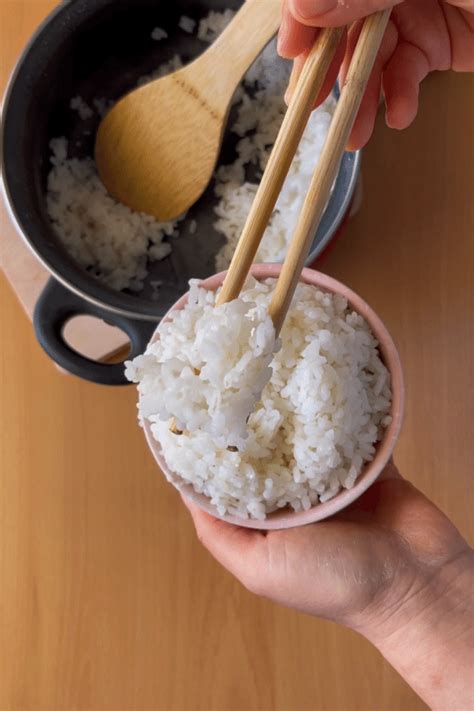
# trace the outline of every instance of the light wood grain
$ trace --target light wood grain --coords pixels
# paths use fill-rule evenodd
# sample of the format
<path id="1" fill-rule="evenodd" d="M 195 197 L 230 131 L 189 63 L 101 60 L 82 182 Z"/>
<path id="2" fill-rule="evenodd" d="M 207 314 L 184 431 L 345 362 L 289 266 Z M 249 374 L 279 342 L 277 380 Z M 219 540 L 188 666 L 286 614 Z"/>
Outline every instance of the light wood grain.
<path id="1" fill-rule="evenodd" d="M 308 56 L 282 123 L 239 240 L 217 301 L 218 306 L 238 297 L 254 259 L 304 131 L 313 107 L 343 33 L 343 28 L 328 28 L 321 31 Z"/>
<path id="2" fill-rule="evenodd" d="M 365 19 L 350 65 L 321 154 L 314 172 L 276 285 L 270 303 L 269 312 L 278 335 L 285 319 L 313 240 L 327 204 L 358 111 L 387 25 L 391 9 L 372 14 Z"/>
<path id="3" fill-rule="evenodd" d="M 157 472 L 135 420 L 135 396 L 132 389 L 107 389 L 59 375 L 36 343 L 30 325 L 5 280 L 0 278 L 0 705 L 2 711 L 378 711 L 417 711 L 425 707 L 365 640 L 346 630 L 251 597 L 197 543 L 187 514 L 178 497 Z M 364 196 L 363 205 L 323 265 L 325 271 L 361 293 L 385 320 L 399 347 L 407 379 L 407 419 L 395 458 L 404 473 L 445 511 L 467 536 L 474 537 L 472 510 L 474 311 L 474 217 L 473 76 L 445 73 L 424 82 L 417 122 L 403 134 L 386 129 L 381 116 L 363 161 Z M 54 5 L 53 0 L 0 0 L 1 81 L 36 22 Z"/>
<path id="4" fill-rule="evenodd" d="M 184 68 L 135 90 L 118 102 L 102 121 L 98 131 L 96 145 L 96 160 L 100 177 L 113 196 L 136 210 L 149 213 L 164 221 L 177 217 L 190 207 L 204 191 L 212 176 L 220 147 L 224 128 L 234 92 L 246 71 L 277 30 L 280 22 L 280 0 L 247 0 L 213 45 L 193 62 Z"/>

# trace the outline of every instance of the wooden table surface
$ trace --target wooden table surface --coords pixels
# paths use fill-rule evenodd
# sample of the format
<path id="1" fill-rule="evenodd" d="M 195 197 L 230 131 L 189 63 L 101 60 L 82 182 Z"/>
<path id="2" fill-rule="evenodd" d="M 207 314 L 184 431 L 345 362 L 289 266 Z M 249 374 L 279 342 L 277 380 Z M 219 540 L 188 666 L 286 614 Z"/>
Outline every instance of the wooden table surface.
<path id="1" fill-rule="evenodd" d="M 186 711 L 302 711 L 307 708 L 334 711 L 409 711 L 425 707 L 371 646 L 352 632 L 296 613 L 249 595 L 197 543 L 187 512 L 156 469 L 136 422 L 134 389 L 106 389 L 59 374 L 36 343 L 31 326 L 4 279 L 0 277 L 0 710 L 5 711 Z M 361 293 L 385 320 L 399 347 L 406 374 L 408 400 L 406 421 L 396 458 L 404 474 L 437 503 L 469 537 L 474 534 L 472 517 L 473 327 L 473 175 L 474 77 L 444 73 L 431 78 L 423 87 L 420 114 L 414 126 L 402 134 L 386 130 L 381 119 L 363 160 L 364 200 L 361 208 L 323 267 Z M 0 0 L 1 82 L 5 82 L 13 61 L 33 28 L 54 4 L 54 0 Z"/>

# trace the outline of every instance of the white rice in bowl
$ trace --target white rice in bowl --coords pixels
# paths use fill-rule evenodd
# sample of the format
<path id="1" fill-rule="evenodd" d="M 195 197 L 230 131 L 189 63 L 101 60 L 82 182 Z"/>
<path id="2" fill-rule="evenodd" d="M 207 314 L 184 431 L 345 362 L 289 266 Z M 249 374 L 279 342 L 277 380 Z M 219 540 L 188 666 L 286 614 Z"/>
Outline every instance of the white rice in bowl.
<path id="1" fill-rule="evenodd" d="M 214 309 L 216 294 L 192 283 L 187 305 L 158 327 L 159 339 L 149 346 L 145 354 L 127 364 L 127 376 L 139 386 L 139 418 L 148 422 L 170 471 L 209 499 L 219 514 L 262 520 L 270 513 L 287 506 L 296 511 L 306 510 L 335 496 L 342 488 L 351 489 L 365 464 L 374 458 L 375 446 L 390 422 L 391 397 L 390 374 L 380 358 L 377 342 L 364 318 L 352 310 L 343 296 L 323 292 L 313 286 L 299 284 L 279 340 L 275 339 L 275 333 L 267 312 L 274 280 L 259 282 L 252 279 L 239 299 Z M 173 417 L 183 434 L 175 434 L 169 429 Z"/>

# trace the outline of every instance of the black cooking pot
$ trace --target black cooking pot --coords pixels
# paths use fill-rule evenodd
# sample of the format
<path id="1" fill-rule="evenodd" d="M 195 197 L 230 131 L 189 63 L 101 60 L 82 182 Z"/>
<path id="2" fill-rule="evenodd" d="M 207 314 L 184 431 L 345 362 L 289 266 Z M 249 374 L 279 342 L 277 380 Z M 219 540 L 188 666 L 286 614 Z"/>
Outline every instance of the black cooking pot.
<path id="1" fill-rule="evenodd" d="M 69 107 L 70 99 L 78 94 L 89 104 L 97 97 L 116 99 L 135 86 L 138 77 L 149 73 L 177 53 L 187 62 L 203 51 L 203 43 L 177 27 L 182 14 L 198 19 L 213 10 L 238 9 L 242 0 L 175 0 L 171 3 L 163 0 L 71 0 L 61 4 L 40 27 L 26 48 L 13 74 L 4 102 L 2 148 L 4 189 L 13 218 L 20 232 L 43 264 L 53 276 L 36 305 L 34 323 L 38 340 L 53 360 L 66 370 L 85 379 L 104 384 L 125 384 L 123 364 L 96 363 L 74 351 L 63 338 L 64 325 L 75 315 L 90 313 L 124 330 L 132 342 L 131 358 L 142 352 L 161 317 L 186 290 L 189 277 L 204 278 L 215 272 L 214 258 L 224 239 L 213 229 L 215 197 L 211 185 L 188 214 L 188 220 L 196 220 L 199 230 L 194 234 L 182 229 L 183 234 L 174 241 L 170 257 L 150 265 L 150 273 L 141 292 L 114 291 L 96 279 L 71 258 L 54 233 L 46 209 L 46 181 L 51 166 L 49 143 L 53 137 L 66 136 L 75 156 L 81 158 L 93 155 L 95 132 L 100 119 L 97 115 L 89 119 L 85 136 L 85 123 Z M 337 229 L 348 208 L 356 182 L 360 155 L 348 153 L 344 157 L 332 197 L 315 239 L 308 264 L 323 250 Z M 232 163 L 236 137 L 226 132 L 219 162 Z M 170 37 L 166 42 L 153 42 L 150 31 L 157 26 L 164 28 Z M 152 299 L 154 279 L 161 281 L 159 301 Z"/>

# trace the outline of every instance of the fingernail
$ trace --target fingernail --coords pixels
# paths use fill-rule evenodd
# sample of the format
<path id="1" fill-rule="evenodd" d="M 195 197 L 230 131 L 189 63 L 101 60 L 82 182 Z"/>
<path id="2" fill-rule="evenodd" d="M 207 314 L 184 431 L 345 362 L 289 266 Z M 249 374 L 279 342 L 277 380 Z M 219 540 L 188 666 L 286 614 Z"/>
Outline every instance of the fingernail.
<path id="1" fill-rule="evenodd" d="M 337 7 L 337 0 L 292 0 L 293 11 L 301 17 L 305 19 L 309 19 L 324 14 Z"/>

